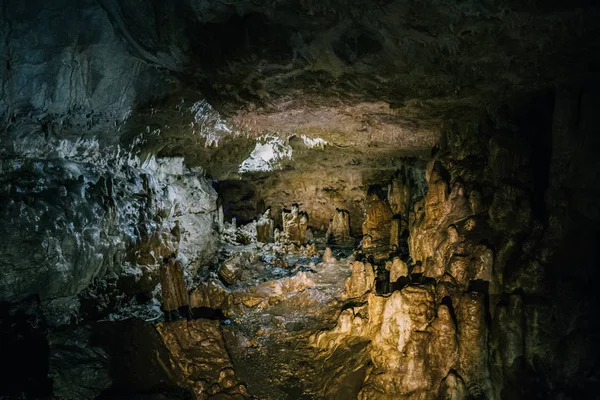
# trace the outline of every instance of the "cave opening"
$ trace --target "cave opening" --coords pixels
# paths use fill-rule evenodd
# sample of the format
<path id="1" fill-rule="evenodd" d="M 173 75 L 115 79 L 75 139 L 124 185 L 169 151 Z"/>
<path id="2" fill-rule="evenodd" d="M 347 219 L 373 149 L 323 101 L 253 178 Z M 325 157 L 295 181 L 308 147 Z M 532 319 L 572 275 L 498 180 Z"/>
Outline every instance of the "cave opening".
<path id="1" fill-rule="evenodd" d="M 470 2 L 356 1 L 194 1 L 182 2 L 86 0 L 77 3 L 5 0 L 0 15 L 0 71 L 0 399 L 262 399 L 404 399 L 593 399 L 600 379 L 597 274 L 600 213 L 600 113 L 600 7 L 590 0 L 525 5 L 511 1 Z"/>

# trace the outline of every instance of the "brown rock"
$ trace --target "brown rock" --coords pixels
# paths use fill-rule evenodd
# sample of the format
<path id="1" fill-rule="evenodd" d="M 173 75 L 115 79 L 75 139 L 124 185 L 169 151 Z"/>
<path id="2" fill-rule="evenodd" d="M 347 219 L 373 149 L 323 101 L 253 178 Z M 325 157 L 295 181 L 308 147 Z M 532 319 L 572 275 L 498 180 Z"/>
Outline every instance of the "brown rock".
<path id="1" fill-rule="evenodd" d="M 363 239 L 363 248 L 381 245 L 389 245 L 389 238 L 391 222 L 393 214 L 387 202 L 380 199 L 376 194 L 372 194 L 367 197 L 366 202 L 365 220 L 362 227 L 363 236 L 370 236 L 371 240 L 367 247 Z"/>
<path id="2" fill-rule="evenodd" d="M 467 292 L 462 296 L 456 309 L 456 315 L 458 323 L 459 340 L 458 353 L 459 361 L 457 371 L 464 380 L 467 387 L 471 384 L 476 384 L 481 392 L 486 394 L 489 399 L 491 396 L 491 385 L 489 376 L 488 361 L 488 329 L 486 321 L 485 298 L 484 294 L 473 292 Z"/>
<path id="3" fill-rule="evenodd" d="M 356 261 L 351 264 L 352 271 L 352 275 L 345 280 L 344 284 L 346 292 L 349 297 L 359 297 L 368 292 L 374 289 L 375 275 L 372 265 L 368 263 L 365 264 L 359 261 Z"/>
<path id="4" fill-rule="evenodd" d="M 328 243 L 332 242 L 339 245 L 351 245 L 353 241 L 350 232 L 350 213 L 345 210 L 336 209 L 335 213 L 329 224 L 326 236 Z"/>
<path id="5" fill-rule="evenodd" d="M 324 252 L 322 260 L 323 260 L 323 263 L 330 264 L 330 263 L 334 263 L 336 260 L 333 256 L 331 248 L 327 247 Z"/>
<path id="6" fill-rule="evenodd" d="M 450 372 L 444 379 L 441 384 L 437 400 L 461 400 L 465 399 L 467 395 L 464 382 L 456 373 Z"/>
<path id="7" fill-rule="evenodd" d="M 223 262 L 223 264 L 219 267 L 218 272 L 219 276 L 229 285 L 233 284 L 240 279 L 242 275 L 245 262 L 242 256 L 238 255 L 235 255 Z"/>
<path id="8" fill-rule="evenodd" d="M 174 311 L 180 308 L 189 306 L 189 298 L 183 275 L 183 266 L 181 262 L 173 257 L 166 259 L 160 269 L 162 302 L 162 307 L 164 311 Z"/>
<path id="9" fill-rule="evenodd" d="M 282 210 L 283 230 L 283 235 L 286 240 L 292 243 L 299 244 L 303 244 L 305 241 L 305 236 L 308 225 L 308 214 L 300 211 L 298 204 L 293 204 L 291 211 Z"/>
<path id="10" fill-rule="evenodd" d="M 269 207 L 257 222 L 256 228 L 257 230 L 257 241 L 263 243 L 268 243 L 273 242 L 274 238 L 274 221 L 271 217 L 271 210 Z"/>
<path id="11" fill-rule="evenodd" d="M 410 183 L 404 167 L 402 167 L 400 171 L 395 176 L 388 188 L 388 200 L 391 210 L 394 215 L 399 215 L 406 218 L 408 215 L 411 199 Z"/>
<path id="12" fill-rule="evenodd" d="M 408 268 L 407 264 L 398 257 L 394 257 L 394 258 L 390 264 L 390 282 L 395 283 L 400 277 L 404 277 L 408 276 Z"/>
<path id="13" fill-rule="evenodd" d="M 220 281 L 216 280 L 210 280 L 210 281 L 202 283 L 191 292 L 190 297 L 190 306 L 193 308 L 207 307 L 205 308 L 219 309 L 226 313 L 231 306 L 232 296 L 230 292 L 226 289 Z"/>
<path id="14" fill-rule="evenodd" d="M 170 362 L 170 367 L 177 379 L 181 381 L 182 386 L 187 386 L 194 389 L 197 398 L 205 398 L 209 394 L 222 393 L 226 395 L 235 393 L 243 398 L 249 398 L 244 387 L 240 388 L 232 363 L 226 348 L 218 321 L 203 319 L 188 321 L 180 321 L 169 323 L 160 323 L 156 325 L 156 329 L 169 352 Z"/>

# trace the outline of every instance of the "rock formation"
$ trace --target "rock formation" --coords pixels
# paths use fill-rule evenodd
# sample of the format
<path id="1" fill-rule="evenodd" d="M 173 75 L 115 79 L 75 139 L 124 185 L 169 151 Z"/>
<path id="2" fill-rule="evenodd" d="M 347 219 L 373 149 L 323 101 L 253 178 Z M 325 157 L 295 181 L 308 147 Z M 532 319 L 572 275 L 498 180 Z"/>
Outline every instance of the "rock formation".
<path id="1" fill-rule="evenodd" d="M 242 275 L 243 270 L 245 261 L 242 255 L 233 255 L 225 261 L 221 265 L 218 270 L 218 274 L 224 282 L 230 285 L 235 283 Z"/>
<path id="2" fill-rule="evenodd" d="M 368 263 L 364 263 L 359 261 L 355 261 L 350 266 L 352 273 L 351 277 L 347 278 L 344 284 L 346 292 L 349 297 L 359 297 L 374 289 L 375 275 L 372 265 Z"/>
<path id="3" fill-rule="evenodd" d="M 274 221 L 271 217 L 271 209 L 269 208 L 260 218 L 257 222 L 257 241 L 263 243 L 268 243 L 273 242 L 274 238 L 274 232 L 275 226 Z"/>
<path id="4" fill-rule="evenodd" d="M 344 210 L 336 209 L 334 216 L 330 221 L 326 236 L 326 241 L 340 245 L 352 245 L 353 239 L 350 234 L 350 215 L 348 211 Z"/>
<path id="5" fill-rule="evenodd" d="M 298 205 L 295 203 L 290 211 L 282 210 L 283 229 L 282 233 L 285 239 L 289 242 L 302 245 L 305 241 L 305 237 L 308 226 L 308 214 L 300 211 Z"/>
<path id="6" fill-rule="evenodd" d="M 291 398 L 434 400 L 443 399 L 582 399 L 594 397 L 600 377 L 598 264 L 600 116 L 600 6 L 590 0 L 521 2 L 517 1 L 249 1 L 4 0 L 0 11 L 0 302 L 0 399 L 176 398 L 277 400 Z M 352 249 L 352 233 L 362 233 L 362 248 Z M 329 245 L 335 245 L 336 262 L 328 248 L 319 264 L 316 255 Z"/>
<path id="7" fill-rule="evenodd" d="M 386 264 L 386 270 L 390 271 L 389 279 L 391 283 L 396 282 L 399 278 L 404 277 L 408 277 L 408 267 L 405 262 L 398 257 L 394 257 L 392 261 L 388 261 Z"/>
<path id="8" fill-rule="evenodd" d="M 174 317 L 182 316 L 189 317 L 189 298 L 187 288 L 184 279 L 183 264 L 173 256 L 165 259 L 160 269 L 160 275 L 162 299 L 162 308 L 169 319 L 173 318 L 174 313 L 181 314 Z"/>
<path id="9" fill-rule="evenodd" d="M 363 237 L 368 236 L 370 239 L 367 246 L 363 241 L 363 247 L 369 247 L 379 245 L 387 245 L 390 240 L 391 225 L 393 214 L 387 201 L 380 199 L 377 194 L 370 194 L 365 203 L 365 215 L 362 229 Z"/>
<path id="10" fill-rule="evenodd" d="M 411 200 L 411 195 L 409 177 L 408 179 L 406 168 L 403 166 L 394 178 L 388 187 L 387 199 L 391 209 L 392 213 L 406 219 L 410 210 Z"/>

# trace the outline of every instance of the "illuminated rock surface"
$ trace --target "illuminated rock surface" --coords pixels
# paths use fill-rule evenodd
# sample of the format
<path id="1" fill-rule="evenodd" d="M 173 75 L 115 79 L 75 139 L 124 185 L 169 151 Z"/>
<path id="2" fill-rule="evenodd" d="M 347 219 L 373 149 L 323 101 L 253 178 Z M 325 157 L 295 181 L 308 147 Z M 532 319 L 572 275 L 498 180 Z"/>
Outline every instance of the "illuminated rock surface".
<path id="1" fill-rule="evenodd" d="M 409 400 L 596 399 L 599 379 L 598 290 L 600 107 L 600 9 L 594 1 L 312 1 L 197 1 L 163 2 L 116 0 L 3 1 L 0 16 L 0 345 L 0 399 L 402 399 Z"/>

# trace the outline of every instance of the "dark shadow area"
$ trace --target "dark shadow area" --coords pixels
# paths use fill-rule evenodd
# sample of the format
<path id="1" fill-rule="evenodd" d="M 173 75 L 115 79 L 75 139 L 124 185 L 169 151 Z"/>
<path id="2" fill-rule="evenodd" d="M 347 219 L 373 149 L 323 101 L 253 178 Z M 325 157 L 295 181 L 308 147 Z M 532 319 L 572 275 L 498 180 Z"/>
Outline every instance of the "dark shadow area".
<path id="1" fill-rule="evenodd" d="M 16 305 L 0 301 L 0 398 L 14 399 L 27 398 L 45 398 L 50 396 L 52 392 L 52 380 L 48 377 L 49 365 L 49 346 L 46 338 L 47 330 L 45 320 L 39 309 L 39 300 L 35 298 L 29 298 Z"/>

